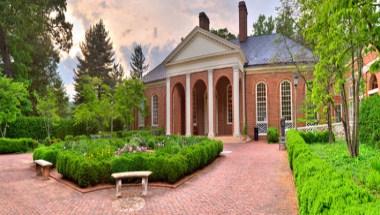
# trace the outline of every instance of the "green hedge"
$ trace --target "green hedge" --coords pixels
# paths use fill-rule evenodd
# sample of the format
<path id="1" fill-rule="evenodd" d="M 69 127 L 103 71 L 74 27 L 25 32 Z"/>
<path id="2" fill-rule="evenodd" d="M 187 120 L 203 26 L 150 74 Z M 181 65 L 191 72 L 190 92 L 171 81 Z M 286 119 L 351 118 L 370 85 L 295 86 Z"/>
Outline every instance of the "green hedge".
<path id="1" fill-rule="evenodd" d="M 31 138 L 39 140 L 45 139 L 47 137 L 46 130 L 44 126 L 44 122 L 42 118 L 40 117 L 18 117 L 16 121 L 10 124 L 8 129 L 7 130 L 7 137 L 12 138 Z"/>
<path id="2" fill-rule="evenodd" d="M 37 147 L 38 143 L 38 142 L 32 139 L 28 138 L 11 139 L 9 138 L 0 138 L 0 154 L 16 153 L 21 152 L 27 152 L 27 151 L 36 147 Z"/>
<path id="3" fill-rule="evenodd" d="M 296 186 L 299 205 L 299 214 L 306 214 L 377 214 L 380 210 L 380 202 L 365 190 L 356 185 L 350 177 L 338 173 L 328 164 L 313 153 L 299 133 L 294 130 L 287 131 L 286 139 L 287 143 L 289 164 L 293 171 Z"/>
<path id="4" fill-rule="evenodd" d="M 380 120 L 380 97 L 379 95 L 376 95 L 368 97 L 361 101 L 360 109 L 359 122 L 360 129 L 359 133 L 359 137 L 361 142 L 379 147 L 380 147 L 380 128 L 379 124 Z"/>
<path id="5" fill-rule="evenodd" d="M 310 131 L 308 132 L 300 132 L 301 137 L 303 138 L 305 142 L 309 144 L 314 143 L 328 143 L 329 141 L 329 132 L 327 131 Z M 333 141 L 335 141 L 335 136 L 333 133 Z"/>
<path id="6" fill-rule="evenodd" d="M 56 164 L 57 171 L 66 178 L 73 181 L 82 187 L 92 186 L 101 183 L 106 183 L 111 181 L 110 175 L 115 172 L 149 170 L 153 172 L 149 179 L 151 181 L 157 181 L 174 183 L 186 175 L 191 173 L 205 166 L 214 160 L 220 153 L 223 149 L 223 144 L 219 141 L 204 139 L 199 143 L 193 144 L 182 148 L 178 151 L 172 153 L 167 153 L 166 150 L 157 150 L 153 152 L 135 153 L 127 153 L 120 156 L 102 159 L 92 158 L 88 158 L 77 152 L 73 151 L 66 151 L 62 150 L 58 152 L 50 147 L 42 147 L 37 149 L 34 156 L 35 158 L 44 158 Z M 54 162 L 54 156 L 56 156 L 56 162 Z"/>
<path id="7" fill-rule="evenodd" d="M 277 143 L 279 140 L 279 132 L 277 128 L 271 127 L 268 130 L 267 135 L 268 143 Z"/>
<path id="8" fill-rule="evenodd" d="M 58 153 L 58 152 L 62 150 L 63 146 L 62 144 L 54 144 L 50 147 L 42 146 L 34 150 L 33 155 L 33 160 L 43 159 L 52 163 L 53 163 L 55 166 Z"/>

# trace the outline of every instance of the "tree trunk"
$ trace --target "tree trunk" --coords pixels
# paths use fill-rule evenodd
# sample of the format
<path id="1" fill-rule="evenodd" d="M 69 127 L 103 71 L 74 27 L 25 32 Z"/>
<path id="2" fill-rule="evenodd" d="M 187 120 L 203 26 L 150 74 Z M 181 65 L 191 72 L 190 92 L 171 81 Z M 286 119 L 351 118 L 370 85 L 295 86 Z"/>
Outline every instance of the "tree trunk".
<path id="1" fill-rule="evenodd" d="M 349 117 L 349 113 L 347 99 L 346 89 L 344 84 L 341 84 L 340 88 L 341 92 L 342 106 L 342 122 L 344 130 L 346 143 L 348 149 L 350 148 L 351 142 L 350 122 Z"/>
<path id="2" fill-rule="evenodd" d="M 328 127 L 329 139 L 329 143 L 333 143 L 334 140 L 333 139 L 332 123 L 331 108 L 331 102 L 328 102 L 327 111 L 327 123 Z"/>
<path id="3" fill-rule="evenodd" d="M 9 48 L 9 45 L 7 44 L 6 33 L 4 29 L 0 26 L 0 54 L 3 65 L 5 75 L 9 77 L 9 78 L 13 78 L 14 76 L 14 74 L 12 70 L 11 59 Z"/>

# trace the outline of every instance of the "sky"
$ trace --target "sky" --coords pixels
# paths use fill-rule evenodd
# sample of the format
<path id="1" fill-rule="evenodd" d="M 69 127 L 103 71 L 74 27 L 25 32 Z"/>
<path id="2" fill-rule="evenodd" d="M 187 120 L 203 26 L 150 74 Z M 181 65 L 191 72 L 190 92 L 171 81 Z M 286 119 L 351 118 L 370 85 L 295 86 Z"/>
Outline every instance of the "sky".
<path id="1" fill-rule="evenodd" d="M 73 82 L 74 72 L 77 65 L 76 57 L 80 55 L 80 43 L 84 41 L 86 29 L 93 25 L 102 19 L 113 43 L 116 61 L 122 64 L 125 72 L 129 72 L 129 59 L 134 45 L 141 44 L 149 66 L 148 70 L 152 69 L 162 61 L 194 27 L 198 25 L 198 13 L 204 11 L 208 16 L 210 20 L 210 28 L 222 28 L 226 27 L 234 34 L 238 34 L 238 0 L 68 0 L 66 16 L 67 20 L 73 24 L 73 46 L 69 52 L 70 53 L 62 52 L 58 71 L 65 85 L 66 90 L 71 100 L 75 94 Z M 252 32 L 252 24 L 260 14 L 264 14 L 268 16 L 276 14 L 275 8 L 279 6 L 279 0 L 246 0 L 248 15 L 248 33 Z"/>

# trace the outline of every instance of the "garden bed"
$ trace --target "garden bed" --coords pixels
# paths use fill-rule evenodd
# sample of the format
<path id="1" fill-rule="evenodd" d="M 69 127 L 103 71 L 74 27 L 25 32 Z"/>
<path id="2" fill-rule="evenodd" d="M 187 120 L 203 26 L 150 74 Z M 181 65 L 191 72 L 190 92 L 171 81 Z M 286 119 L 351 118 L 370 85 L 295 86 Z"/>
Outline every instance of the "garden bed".
<path id="1" fill-rule="evenodd" d="M 303 214 L 377 214 L 380 210 L 380 200 L 369 191 L 366 187 L 360 186 L 354 181 L 350 174 L 346 173 L 350 167 L 344 171 L 339 171 L 333 163 L 326 160 L 320 155 L 310 148 L 314 146 L 309 146 L 297 131 L 289 130 L 286 139 L 288 150 L 288 155 L 289 163 L 294 175 L 299 206 L 299 214 Z M 318 144 L 315 147 L 318 148 Z"/>
<path id="2" fill-rule="evenodd" d="M 202 137 L 159 136 L 155 136 L 147 132 L 129 132 L 117 138 L 100 138 L 95 140 L 86 138 L 70 138 L 60 143 L 54 144 L 48 147 L 41 147 L 35 150 L 33 155 L 33 159 L 44 159 L 50 161 L 55 165 L 57 170 L 64 178 L 74 182 L 81 187 L 93 186 L 104 183 L 112 183 L 111 174 L 115 172 L 132 171 L 149 170 L 153 172 L 149 179 L 151 181 L 174 183 L 184 177 L 205 166 L 214 160 L 223 149 L 223 145 L 220 141 L 212 140 Z"/>

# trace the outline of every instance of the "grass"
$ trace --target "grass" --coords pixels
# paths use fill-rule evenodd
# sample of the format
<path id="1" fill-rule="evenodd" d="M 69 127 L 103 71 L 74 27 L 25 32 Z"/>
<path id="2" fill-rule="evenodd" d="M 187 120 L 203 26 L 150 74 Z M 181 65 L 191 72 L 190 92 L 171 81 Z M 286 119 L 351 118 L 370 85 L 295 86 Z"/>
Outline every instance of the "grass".
<path id="1" fill-rule="evenodd" d="M 338 171 L 348 175 L 350 177 L 360 186 L 368 190 L 375 196 L 380 199 L 380 150 L 364 144 L 360 144 L 360 153 L 359 157 L 355 158 L 351 158 L 348 152 L 347 147 L 344 141 L 337 141 L 336 143 L 332 144 L 323 143 L 319 144 L 312 144 L 308 146 L 321 158 L 331 164 L 332 167 Z"/>

